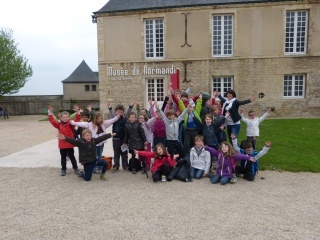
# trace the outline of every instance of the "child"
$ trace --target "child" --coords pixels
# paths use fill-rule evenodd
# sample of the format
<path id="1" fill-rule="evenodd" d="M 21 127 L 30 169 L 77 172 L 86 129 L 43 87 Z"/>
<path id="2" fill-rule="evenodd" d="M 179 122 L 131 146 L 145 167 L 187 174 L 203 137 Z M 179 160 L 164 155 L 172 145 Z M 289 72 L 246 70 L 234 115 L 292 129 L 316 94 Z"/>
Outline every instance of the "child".
<path id="1" fill-rule="evenodd" d="M 92 176 L 94 166 L 102 166 L 102 171 L 100 175 L 100 180 L 107 180 L 105 174 L 108 165 L 107 161 L 99 160 L 96 159 L 96 145 L 105 140 L 115 135 L 115 133 L 111 134 L 105 134 L 97 138 L 92 138 L 92 133 L 90 129 L 85 129 L 82 133 L 82 138 L 76 140 L 72 138 L 66 137 L 60 133 L 58 136 L 59 139 L 74 145 L 79 148 L 79 159 L 80 163 L 84 165 L 84 171 L 79 171 L 79 177 L 82 177 L 86 181 L 90 181 Z"/>
<path id="2" fill-rule="evenodd" d="M 246 161 L 242 161 L 240 166 L 236 166 L 235 172 L 236 171 L 237 176 L 243 175 L 243 178 L 249 181 L 253 181 L 255 177 L 255 176 L 258 172 L 258 159 L 262 156 L 266 154 L 270 148 L 271 144 L 271 142 L 270 141 L 266 141 L 265 145 L 261 151 L 259 152 L 254 150 L 254 149 L 251 142 L 247 140 L 243 142 L 243 149 L 238 147 L 237 137 L 233 134 L 231 136 L 232 139 L 233 147 L 236 151 L 238 153 L 244 154 L 255 158 L 256 162 Z"/>
<path id="3" fill-rule="evenodd" d="M 198 134 L 195 138 L 195 145 L 190 151 L 190 161 L 191 165 L 190 174 L 190 178 L 192 179 L 194 178 L 199 179 L 202 177 L 206 177 L 206 176 L 209 171 L 211 159 L 210 154 L 209 152 L 205 150 L 204 145 L 204 140 L 203 136 L 199 135 Z"/>
<path id="4" fill-rule="evenodd" d="M 120 104 L 116 106 L 115 110 L 115 114 L 110 104 L 109 100 L 107 104 L 108 105 L 109 113 L 112 119 L 115 115 L 119 116 L 119 120 L 115 122 L 114 123 L 112 127 L 112 132 L 117 134 L 112 139 L 114 155 L 114 164 L 113 168 L 111 172 L 114 173 L 114 172 L 119 170 L 120 164 L 120 157 L 121 155 L 122 163 L 122 167 L 125 171 L 128 167 L 128 151 L 122 151 L 121 148 L 122 144 L 123 146 L 125 135 L 125 128 L 127 121 L 127 116 L 131 110 L 131 108 L 128 108 L 124 116 L 124 106 Z"/>
<path id="5" fill-rule="evenodd" d="M 89 122 L 90 118 L 90 113 L 88 111 L 84 111 L 80 113 L 81 117 L 81 121 L 84 122 Z M 81 137 L 82 135 L 83 127 L 76 127 L 78 128 L 74 130 L 75 138 L 77 139 Z"/>
<path id="6" fill-rule="evenodd" d="M 152 127 L 153 137 L 153 146 L 155 146 L 159 143 L 162 143 L 165 147 L 166 145 L 166 137 L 165 124 L 163 120 L 162 120 L 160 116 L 160 112 L 157 110 L 154 114 L 155 115 L 155 119 L 154 123 Z M 152 112 L 154 111 L 151 111 L 151 114 L 153 114 Z"/>
<path id="7" fill-rule="evenodd" d="M 168 175 L 174 166 L 175 165 L 175 161 L 167 152 L 165 146 L 161 143 L 160 143 L 155 146 L 155 150 L 154 152 L 140 151 L 135 151 L 135 154 L 139 154 L 139 156 L 149 157 L 150 158 L 154 158 L 154 162 L 152 165 L 151 169 L 152 177 L 154 182 L 158 181 L 161 179 L 162 182 L 165 182 Z"/>
<path id="8" fill-rule="evenodd" d="M 147 115 L 145 114 L 139 114 L 138 119 L 138 121 L 141 125 L 144 131 L 146 137 L 146 141 L 147 143 L 145 146 L 145 150 L 150 152 L 151 150 L 151 145 L 153 142 L 153 134 L 151 130 L 153 124 L 155 120 L 155 117 L 148 119 Z M 144 174 L 148 171 L 150 170 L 151 160 L 152 159 L 148 157 L 146 158 L 145 159 L 145 168 L 143 168 L 141 173 Z"/>
<path id="9" fill-rule="evenodd" d="M 48 108 L 48 116 L 49 120 L 53 127 L 57 128 L 59 132 L 60 133 L 68 137 L 73 138 L 74 138 L 74 128 L 70 123 L 70 117 L 69 113 L 65 111 L 61 113 L 59 118 L 60 122 L 55 119 L 52 112 L 52 108 L 51 104 Z M 59 140 L 59 146 L 61 158 L 61 176 L 65 176 L 66 174 L 66 164 L 67 154 L 71 161 L 73 169 L 75 174 L 78 174 L 79 172 L 76 160 L 74 154 L 74 149 L 72 144 Z M 78 114 L 76 118 L 76 122 L 80 120 L 80 114 Z"/>
<path id="10" fill-rule="evenodd" d="M 235 150 L 231 147 L 230 143 L 229 143 L 225 141 L 221 145 L 219 151 L 218 151 L 213 148 L 206 146 L 205 149 L 215 156 L 217 157 L 218 161 L 217 170 L 215 175 L 210 179 L 213 184 L 215 184 L 219 182 L 223 185 L 227 184 L 232 178 L 235 170 L 235 163 L 238 161 L 243 160 L 241 161 L 246 161 L 251 160 L 249 161 L 255 162 L 255 158 L 241 154 L 237 154 Z"/>
<path id="11" fill-rule="evenodd" d="M 219 143 L 220 145 L 223 141 L 227 141 L 227 137 L 225 131 L 224 132 L 226 124 L 222 124 L 219 128 L 215 128 L 215 133 L 217 137 Z M 213 123 L 216 123 L 224 116 L 219 113 L 219 107 L 216 105 L 214 105 L 210 108 L 213 119 Z M 226 116 L 227 117 L 229 117 L 230 114 L 227 111 Z"/>
<path id="12" fill-rule="evenodd" d="M 124 144 L 128 144 L 129 151 L 132 155 L 131 162 L 129 162 L 129 170 L 131 170 L 133 174 L 136 174 L 138 170 L 136 166 L 141 165 L 141 161 L 143 165 L 145 168 L 145 158 L 141 157 L 140 159 L 139 157 L 139 164 L 136 160 L 134 150 L 137 150 L 142 151 L 147 143 L 147 140 L 143 129 L 141 125 L 137 120 L 137 118 L 136 113 L 132 112 L 130 112 L 128 121 L 125 128 L 125 133 Z"/>
<path id="13" fill-rule="evenodd" d="M 165 115 L 162 110 L 160 110 L 158 105 L 156 101 L 154 105 L 159 112 L 164 122 L 166 127 L 167 147 L 168 151 L 171 156 L 172 159 L 173 157 L 175 149 L 176 150 L 181 158 L 186 155 L 186 152 L 182 145 L 179 141 L 178 139 L 179 133 L 179 125 L 180 123 L 183 119 L 185 115 L 189 111 L 190 105 L 186 108 L 178 118 L 177 119 L 173 110 L 168 110 Z"/>
<path id="14" fill-rule="evenodd" d="M 184 144 L 184 148 L 188 153 L 193 146 L 194 146 L 195 138 L 198 135 L 199 129 L 196 123 L 196 121 L 200 121 L 201 122 L 200 114 L 202 103 L 202 98 L 199 98 L 196 103 L 196 106 L 193 102 L 189 108 L 189 110 L 185 116 L 184 115 L 183 129 L 182 133 L 183 133 Z M 178 103 L 181 110 L 184 111 L 186 107 L 184 105 L 183 101 L 180 99 Z"/>
<path id="15" fill-rule="evenodd" d="M 89 129 L 92 133 L 92 137 L 97 138 L 105 134 L 105 130 L 115 122 L 119 119 L 119 116 L 115 116 L 114 118 L 107 120 L 103 120 L 102 114 L 100 112 L 96 112 L 94 116 L 94 118 L 92 122 L 77 122 L 71 121 L 71 124 L 75 126 L 81 127 Z M 102 159 L 102 155 L 104 147 L 104 143 L 107 141 L 102 141 L 95 146 L 97 155 L 97 161 L 101 161 Z M 94 172 L 96 172 L 95 170 L 94 168 Z"/>
<path id="16" fill-rule="evenodd" d="M 272 109 L 268 108 L 266 113 L 261 117 L 260 118 L 256 117 L 255 116 L 255 111 L 251 109 L 251 110 L 248 111 L 248 114 L 249 118 L 244 118 L 243 113 L 243 109 L 240 110 L 241 115 L 242 119 L 241 119 L 246 125 L 247 126 L 246 131 L 247 140 L 251 142 L 254 149 L 256 149 L 258 136 L 259 136 L 259 124 L 268 116 Z"/>

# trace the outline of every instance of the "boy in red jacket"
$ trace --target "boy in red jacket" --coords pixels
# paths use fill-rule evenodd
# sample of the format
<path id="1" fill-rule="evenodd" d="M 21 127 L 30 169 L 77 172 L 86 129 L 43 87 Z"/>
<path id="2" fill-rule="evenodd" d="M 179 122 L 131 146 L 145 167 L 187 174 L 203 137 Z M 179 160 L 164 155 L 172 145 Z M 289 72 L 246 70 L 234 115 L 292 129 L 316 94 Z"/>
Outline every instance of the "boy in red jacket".
<path id="1" fill-rule="evenodd" d="M 74 128 L 70 123 L 70 117 L 69 113 L 65 111 L 61 113 L 60 122 L 55 119 L 52 112 L 52 108 L 50 105 L 48 108 L 48 117 L 50 122 L 53 126 L 54 127 L 58 129 L 59 133 L 63 134 L 65 136 L 72 138 L 74 138 Z M 71 144 L 60 139 L 59 138 L 58 146 L 60 150 L 61 160 L 61 176 L 65 176 L 66 174 L 66 160 L 67 154 L 70 159 L 75 174 L 79 174 L 79 168 L 78 170 L 77 162 L 74 155 L 74 146 Z M 80 114 L 77 114 L 76 117 L 75 121 L 80 121 Z"/>

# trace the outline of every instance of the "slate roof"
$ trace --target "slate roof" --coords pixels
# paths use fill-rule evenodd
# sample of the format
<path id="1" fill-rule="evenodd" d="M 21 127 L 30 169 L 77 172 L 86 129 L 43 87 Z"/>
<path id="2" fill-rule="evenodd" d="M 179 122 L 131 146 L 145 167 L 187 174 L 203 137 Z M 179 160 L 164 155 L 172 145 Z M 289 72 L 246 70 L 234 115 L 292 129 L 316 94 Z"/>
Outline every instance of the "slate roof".
<path id="1" fill-rule="evenodd" d="M 296 0 L 109 0 L 102 8 L 93 14 L 101 13 L 105 13 L 122 12 L 130 11 L 149 10 L 158 9 L 187 7 L 206 6 L 223 5 L 236 4 L 259 3 L 275 2 L 298 1 Z"/>
<path id="2" fill-rule="evenodd" d="M 69 77 L 62 81 L 64 83 L 99 83 L 98 72 L 93 72 L 83 59 L 83 61 L 81 63 L 73 72 Z"/>

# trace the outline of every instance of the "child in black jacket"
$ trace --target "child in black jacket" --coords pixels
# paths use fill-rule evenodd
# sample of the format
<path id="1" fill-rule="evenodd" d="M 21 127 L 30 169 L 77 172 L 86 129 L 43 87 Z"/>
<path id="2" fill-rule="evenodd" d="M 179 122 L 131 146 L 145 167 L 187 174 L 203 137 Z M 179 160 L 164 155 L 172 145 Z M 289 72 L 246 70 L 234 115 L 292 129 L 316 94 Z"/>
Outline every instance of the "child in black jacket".
<path id="1" fill-rule="evenodd" d="M 97 138 L 92 138 L 92 133 L 89 129 L 85 129 L 82 133 L 82 138 L 78 139 L 74 139 L 72 138 L 66 137 L 62 134 L 58 134 L 58 138 L 65 141 L 70 143 L 75 146 L 79 147 L 79 161 L 84 167 L 84 171 L 79 171 L 79 177 L 82 177 L 86 181 L 90 181 L 92 176 L 93 169 L 96 165 L 98 166 L 102 166 L 102 172 L 100 175 L 100 180 L 106 180 L 105 173 L 107 169 L 108 163 L 102 160 L 96 160 L 96 145 L 105 140 L 112 137 L 112 136 L 116 135 L 115 133 L 111 134 L 106 134 Z"/>

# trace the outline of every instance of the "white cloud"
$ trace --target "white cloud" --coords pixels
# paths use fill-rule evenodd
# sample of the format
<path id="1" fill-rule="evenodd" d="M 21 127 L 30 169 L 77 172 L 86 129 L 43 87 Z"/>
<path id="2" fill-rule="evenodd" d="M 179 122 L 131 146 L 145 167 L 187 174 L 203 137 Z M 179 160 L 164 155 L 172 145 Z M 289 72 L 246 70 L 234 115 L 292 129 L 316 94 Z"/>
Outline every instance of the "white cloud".
<path id="1" fill-rule="evenodd" d="M 104 6 L 108 0 L 39 0 L 14 0 L 10 1 L 6 0 L 0 0 L 0 27 L 9 28 L 13 29 L 13 36 L 21 52 L 28 60 L 33 69 L 34 73 L 32 77 L 20 91 L 16 95 L 49 95 L 62 94 L 62 85 L 61 81 L 68 77 L 84 59 L 89 66 L 94 71 L 98 71 L 97 48 L 97 26 L 91 22 L 91 14 Z"/>

